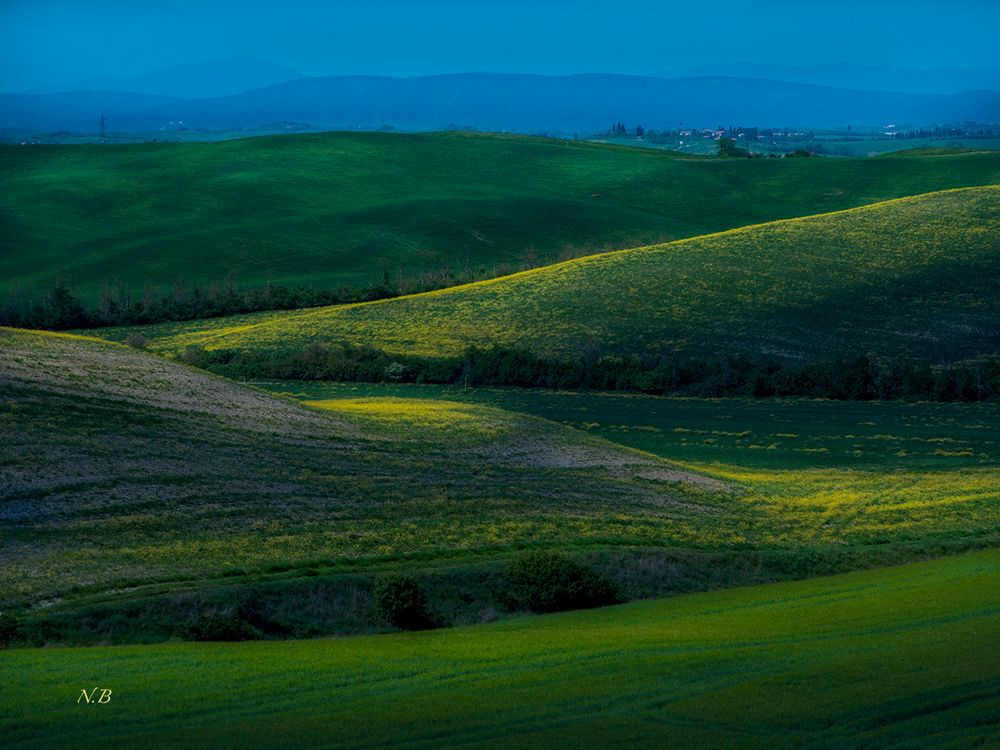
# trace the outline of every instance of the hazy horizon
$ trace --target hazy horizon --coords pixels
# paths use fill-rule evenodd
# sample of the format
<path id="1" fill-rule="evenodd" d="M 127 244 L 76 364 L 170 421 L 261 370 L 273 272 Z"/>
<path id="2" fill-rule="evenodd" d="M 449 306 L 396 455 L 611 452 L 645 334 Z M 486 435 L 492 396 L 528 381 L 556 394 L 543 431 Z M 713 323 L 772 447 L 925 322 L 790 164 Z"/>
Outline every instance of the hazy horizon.
<path id="1" fill-rule="evenodd" d="M 436 0 L 418 5 L 391 0 L 372 7 L 293 0 L 278 6 L 224 0 L 209 6 L 184 1 L 161 7 L 139 6 L 119 0 L 105 0 L 83 5 L 65 0 L 34 2 L 10 0 L 0 10 L 0 91 L 20 91 L 63 85 L 90 79 L 125 78 L 172 66 L 248 57 L 287 68 L 307 76 L 380 75 L 403 77 L 468 72 L 525 73 L 556 75 L 598 72 L 647 75 L 670 69 L 743 62 L 808 67 L 841 63 L 911 70 L 1000 68 L 1000 54 L 991 37 L 1000 23 L 1000 6 L 979 0 L 957 0 L 944 13 L 893 0 L 875 7 L 852 0 L 841 4 L 819 25 L 808 5 L 779 2 L 755 8 L 744 3 L 723 2 L 708 6 L 623 2 L 610 11 L 606 2 L 550 2 L 541 7 L 520 1 L 470 4 Z"/>

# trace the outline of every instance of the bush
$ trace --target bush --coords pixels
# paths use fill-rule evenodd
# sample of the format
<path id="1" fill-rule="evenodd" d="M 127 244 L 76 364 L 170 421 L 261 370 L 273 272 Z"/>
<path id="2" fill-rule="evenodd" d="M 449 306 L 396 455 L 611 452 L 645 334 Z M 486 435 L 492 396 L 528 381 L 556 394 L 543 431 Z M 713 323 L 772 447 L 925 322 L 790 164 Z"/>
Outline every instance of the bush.
<path id="1" fill-rule="evenodd" d="M 506 569 L 506 574 L 516 606 L 536 612 L 551 612 L 598 607 L 616 603 L 618 598 L 614 583 L 599 573 L 563 555 L 540 550 L 520 554 L 511 560 Z"/>
<path id="2" fill-rule="evenodd" d="M 0 647 L 5 647 L 18 638 L 21 629 L 19 620 L 13 615 L 9 613 L 0 613 Z"/>
<path id="3" fill-rule="evenodd" d="M 127 345 L 134 348 L 141 349 L 145 348 L 148 344 L 148 340 L 141 334 L 137 332 L 130 334 L 126 341 Z"/>
<path id="4" fill-rule="evenodd" d="M 188 623 L 183 631 L 184 640 L 197 641 L 224 641 L 229 642 L 255 640 L 261 638 L 261 632 L 250 624 L 236 615 L 216 613 L 200 616 Z"/>
<path id="5" fill-rule="evenodd" d="M 720 138 L 717 142 L 717 152 L 719 156 L 728 157 L 741 157 L 746 158 L 751 156 L 747 149 L 739 147 L 734 139 L 728 138 Z"/>
<path id="6" fill-rule="evenodd" d="M 374 611 L 383 620 L 396 627 L 407 630 L 420 630 L 432 628 L 435 624 L 428 610 L 426 596 L 419 582 L 413 576 L 401 574 L 381 574 L 375 578 L 373 589 Z"/>

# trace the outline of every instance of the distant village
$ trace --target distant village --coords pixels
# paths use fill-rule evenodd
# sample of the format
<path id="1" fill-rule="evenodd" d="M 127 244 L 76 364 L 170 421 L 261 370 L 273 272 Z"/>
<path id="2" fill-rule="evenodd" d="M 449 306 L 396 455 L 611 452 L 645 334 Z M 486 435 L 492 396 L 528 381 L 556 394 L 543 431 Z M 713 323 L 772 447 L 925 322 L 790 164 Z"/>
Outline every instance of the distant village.
<path id="1" fill-rule="evenodd" d="M 619 121 L 603 134 L 595 136 L 594 140 L 625 141 L 636 141 L 669 149 L 702 153 L 717 152 L 722 155 L 735 156 L 769 155 L 775 153 L 794 153 L 798 155 L 857 155 L 857 150 L 845 146 L 874 141 L 897 141 L 918 140 L 939 141 L 1000 137 L 1000 126 L 970 122 L 924 127 L 890 124 L 879 127 L 854 128 L 851 124 L 838 129 L 761 128 L 738 125 L 713 128 L 683 128 L 654 130 L 640 125 L 630 127 Z M 902 146 L 895 146 L 884 150 L 896 150 Z"/>

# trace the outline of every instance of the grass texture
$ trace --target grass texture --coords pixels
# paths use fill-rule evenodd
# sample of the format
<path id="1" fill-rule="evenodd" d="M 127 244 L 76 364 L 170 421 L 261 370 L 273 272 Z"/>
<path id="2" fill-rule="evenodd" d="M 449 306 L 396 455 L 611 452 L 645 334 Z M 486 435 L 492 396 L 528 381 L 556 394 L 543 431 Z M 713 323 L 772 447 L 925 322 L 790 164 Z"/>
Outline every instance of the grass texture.
<path id="1" fill-rule="evenodd" d="M 586 546 L 721 538 L 715 516 L 739 512 L 722 484 L 659 459 L 544 420 L 484 406 L 461 404 L 330 402 L 311 408 L 122 346 L 86 338 L 0 329 L 0 428 L 5 436 L 0 455 L 0 503 L 4 542 L 0 551 L 0 604 L 57 608 L 72 599 L 121 589 L 141 593 L 143 586 L 198 586 L 272 571 L 314 568 L 349 570 L 409 558 L 471 558 L 527 546 Z"/>
<path id="2" fill-rule="evenodd" d="M 849 539 L 876 549 L 883 544 L 907 541 L 920 546 L 948 539 L 978 539 L 980 544 L 995 544 L 1000 536 L 1000 411 L 998 404 L 950 404 L 887 402 L 837 402 L 801 399 L 691 399 L 615 394 L 401 385 L 369 385 L 275 381 L 260 386 L 306 402 L 343 403 L 411 402 L 479 404 L 537 416 L 670 460 L 674 464 L 738 489 L 748 514 L 758 513 L 780 533 L 745 539 L 753 545 L 782 547 L 793 538 L 817 548 L 833 548 Z M 739 519 L 741 528 L 751 521 Z"/>
<path id="3" fill-rule="evenodd" d="M 1000 351 L 1000 299 L 994 287 L 1000 272 L 1000 185 L 933 193 L 830 214 L 776 222 L 681 241 L 578 259 L 497 279 L 424 294 L 377 302 L 143 327 L 155 351 L 176 353 L 188 346 L 281 353 L 319 341 L 371 345 L 390 352 L 430 357 L 460 354 L 468 345 L 521 347 L 544 355 L 576 357 L 589 348 L 599 354 L 712 356 L 742 352 L 818 360 L 863 353 L 882 359 L 907 358 L 931 362 L 949 362 Z M 130 329 L 110 329 L 100 335 L 124 339 Z"/>
<path id="4" fill-rule="evenodd" d="M 1000 553 L 991 551 L 935 561 L 800 582 L 744 588 L 437 632 L 262 644 L 169 644 L 156 646 L 11 651 L 0 662 L 0 676 L 7 687 L 0 728 L 8 748 L 245 747 L 432 748 L 578 747 L 583 746 L 792 748 L 948 748 L 990 746 L 997 740 L 1000 690 L 994 655 L 1000 624 Z M 76 703 L 82 689 L 111 688 L 111 701 L 104 705 Z"/>
<path id="5" fill-rule="evenodd" d="M 0 602 L 26 611 L 55 613 L 80 601 L 186 590 L 268 577 L 347 572 L 394 564 L 469 563 L 535 546 L 571 550 L 680 550 L 747 555 L 749 561 L 771 552 L 796 561 L 783 575 L 807 574 L 810 559 L 841 556 L 840 568 L 995 543 L 999 526 L 995 462 L 958 457 L 961 469 L 926 471 L 891 462 L 854 471 L 676 461 L 621 445 L 556 422 L 458 397 L 438 399 L 313 392 L 307 396 L 311 408 L 132 349 L 88 338 L 7 330 L 0 331 L 0 418 L 5 436 L 1 503 L 4 525 Z M 990 437 L 971 437 L 974 453 L 995 451 Z M 934 429 L 921 432 L 928 440 L 943 435 Z"/>
<path id="6" fill-rule="evenodd" d="M 104 283 L 122 280 L 141 299 L 146 284 L 170 287 L 182 276 L 187 284 L 219 282 L 232 271 L 240 283 L 360 287 L 382 280 L 383 271 L 415 278 L 426 272 L 469 269 L 496 276 L 496 267 L 668 241 L 770 220 L 836 210 L 929 191 L 1000 182 L 1000 155 L 987 153 L 932 154 L 922 158 L 746 160 L 687 158 L 664 152 L 524 137 L 453 133 L 422 134 L 330 133 L 245 139 L 226 142 L 112 145 L 0 146 L 0 280 L 19 283 L 22 290 L 49 290 L 57 272 L 89 302 L 95 301 Z"/>

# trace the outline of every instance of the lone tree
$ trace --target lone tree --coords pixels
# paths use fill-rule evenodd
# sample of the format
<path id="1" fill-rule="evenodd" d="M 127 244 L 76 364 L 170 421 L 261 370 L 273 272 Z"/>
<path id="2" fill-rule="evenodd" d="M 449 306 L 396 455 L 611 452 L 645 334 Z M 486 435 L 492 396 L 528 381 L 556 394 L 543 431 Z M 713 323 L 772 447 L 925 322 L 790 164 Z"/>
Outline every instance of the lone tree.
<path id="1" fill-rule="evenodd" d="M 104 113 L 102 112 L 99 119 L 99 143 L 105 143 L 106 139 L 106 121 Z"/>
<path id="2" fill-rule="evenodd" d="M 426 596 L 419 582 L 411 575 L 392 573 L 385 573 L 376 577 L 373 588 L 373 603 L 376 614 L 382 619 L 394 626 L 406 630 L 423 630 L 435 627 L 434 619 L 429 611 Z"/>
<path id="3" fill-rule="evenodd" d="M 728 157 L 750 157 L 749 150 L 739 147 L 734 139 L 722 137 L 717 141 L 717 151 L 719 156 Z"/>
<path id="4" fill-rule="evenodd" d="M 88 322 L 88 317 L 80 302 L 72 293 L 60 274 L 57 274 L 54 288 L 50 292 L 46 301 L 47 312 L 45 322 L 47 327 L 59 330 L 85 326 Z"/>

